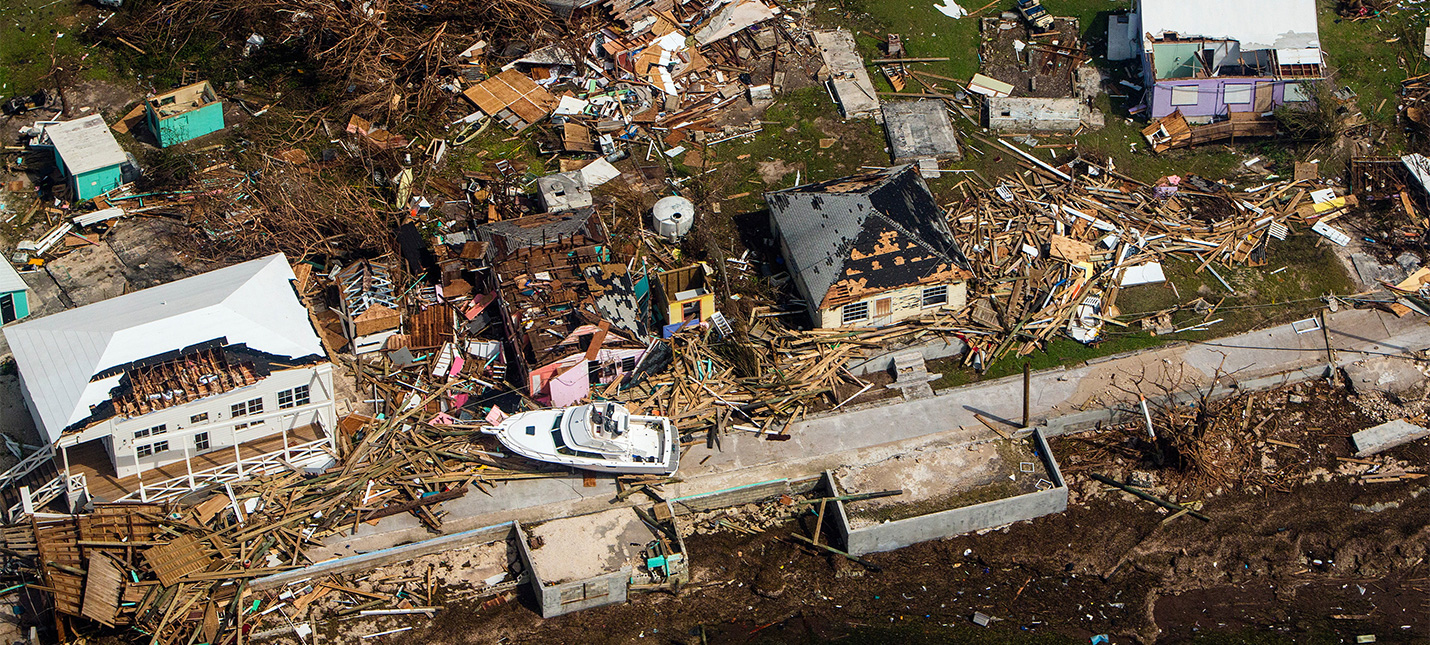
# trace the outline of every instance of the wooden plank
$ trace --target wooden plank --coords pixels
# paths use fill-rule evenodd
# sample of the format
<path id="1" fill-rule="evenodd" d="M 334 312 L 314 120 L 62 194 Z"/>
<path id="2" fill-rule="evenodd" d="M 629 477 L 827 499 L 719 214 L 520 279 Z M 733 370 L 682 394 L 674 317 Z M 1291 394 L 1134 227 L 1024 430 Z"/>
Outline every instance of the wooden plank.
<path id="1" fill-rule="evenodd" d="M 109 557 L 101 553 L 91 553 L 89 557 L 84 589 L 82 616 L 111 627 L 115 626 L 115 618 L 118 612 L 120 595 L 122 586 L 122 575 L 120 570 Z"/>
<path id="2" fill-rule="evenodd" d="M 184 576 L 207 569 L 213 558 L 201 549 L 200 539 L 186 534 L 175 539 L 167 545 L 152 547 L 143 552 L 143 556 L 163 585 L 170 586 L 177 584 Z"/>

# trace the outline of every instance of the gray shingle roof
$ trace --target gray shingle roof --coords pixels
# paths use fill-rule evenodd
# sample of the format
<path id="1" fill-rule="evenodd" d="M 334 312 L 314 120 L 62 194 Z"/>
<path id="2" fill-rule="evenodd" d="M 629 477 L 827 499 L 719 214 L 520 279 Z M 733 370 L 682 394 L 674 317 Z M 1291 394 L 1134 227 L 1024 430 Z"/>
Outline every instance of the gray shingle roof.
<path id="1" fill-rule="evenodd" d="M 822 308 L 837 305 L 845 292 L 885 290 L 918 283 L 943 272 L 960 272 L 966 263 L 956 247 L 943 213 L 914 167 L 907 164 L 881 171 L 766 193 L 774 223 L 790 254 L 791 271 L 799 275 L 809 292 L 805 295 Z"/>

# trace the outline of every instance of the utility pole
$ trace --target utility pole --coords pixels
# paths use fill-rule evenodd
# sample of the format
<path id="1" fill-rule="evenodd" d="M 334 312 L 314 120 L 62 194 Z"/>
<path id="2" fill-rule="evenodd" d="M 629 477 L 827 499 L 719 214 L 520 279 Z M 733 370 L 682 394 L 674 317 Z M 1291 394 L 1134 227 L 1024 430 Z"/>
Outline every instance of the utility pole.
<path id="1" fill-rule="evenodd" d="M 1026 429 L 1030 426 L 1030 362 L 1025 362 L 1023 368 L 1023 418 L 1022 427 Z"/>

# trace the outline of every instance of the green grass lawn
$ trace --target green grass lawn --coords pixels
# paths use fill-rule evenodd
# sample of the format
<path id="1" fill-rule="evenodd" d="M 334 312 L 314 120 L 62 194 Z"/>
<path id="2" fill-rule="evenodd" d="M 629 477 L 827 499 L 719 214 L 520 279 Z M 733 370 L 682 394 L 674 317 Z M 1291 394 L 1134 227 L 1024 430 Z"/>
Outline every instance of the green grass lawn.
<path id="1" fill-rule="evenodd" d="M 42 79 L 52 68 L 52 56 L 76 58 L 83 55 L 87 49 L 81 39 L 82 22 L 78 14 L 79 2 L 72 0 L 6 0 L 0 3 L 0 97 L 31 93 L 42 87 Z"/>
<path id="2" fill-rule="evenodd" d="M 1410 76 L 1430 73 L 1430 61 L 1422 53 L 1426 20 L 1422 12 L 1405 10 L 1388 11 L 1374 18 L 1365 20 L 1346 20 L 1336 16 L 1333 10 L 1335 3 L 1329 0 L 1321 0 L 1320 27 L 1321 44 L 1340 85 L 1349 86 L 1359 94 L 1359 107 L 1369 121 L 1384 126 L 1394 126 L 1398 95 L 1402 80 Z M 1403 137 L 1399 137 L 1399 128 L 1391 127 L 1390 131 L 1396 135 L 1387 139 L 1387 145 L 1403 146 Z"/>
<path id="3" fill-rule="evenodd" d="M 802 183 L 826 180 L 858 173 L 861 165 L 886 166 L 890 163 L 882 128 L 869 118 L 843 122 L 823 87 L 817 85 L 785 93 L 762 116 L 763 132 L 748 140 L 735 140 L 719 143 L 710 149 L 711 162 L 720 165 L 720 170 L 708 176 L 707 187 L 712 196 L 731 212 L 759 211 L 765 208 L 763 192 L 793 186 L 797 178 Z M 820 148 L 821 139 L 835 139 L 829 148 Z M 725 201 L 721 198 L 741 193 L 748 195 Z M 772 162 L 780 165 L 771 169 Z"/>

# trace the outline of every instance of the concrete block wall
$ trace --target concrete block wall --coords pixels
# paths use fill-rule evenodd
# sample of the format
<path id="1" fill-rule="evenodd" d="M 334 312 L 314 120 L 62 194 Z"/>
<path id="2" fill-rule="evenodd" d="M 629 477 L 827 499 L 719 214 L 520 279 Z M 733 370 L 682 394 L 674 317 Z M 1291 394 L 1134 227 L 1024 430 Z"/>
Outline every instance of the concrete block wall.
<path id="1" fill-rule="evenodd" d="M 528 536 L 518 523 L 512 522 L 516 526 L 518 550 L 524 567 L 529 573 L 529 580 L 542 617 L 549 618 L 596 607 L 626 602 L 632 570 L 630 566 L 622 567 L 619 571 L 600 575 L 587 579 L 571 581 L 548 586 L 542 577 L 539 568 L 535 566 L 527 540 Z M 549 545 L 545 548 L 556 548 L 560 545 Z"/>
<path id="2" fill-rule="evenodd" d="M 512 537 L 518 526 L 516 522 L 507 522 L 483 527 L 413 543 L 396 546 L 367 553 L 323 561 L 304 568 L 287 571 L 254 579 L 249 586 L 252 590 L 263 590 L 279 587 L 296 581 L 334 574 L 343 574 L 367 570 L 440 552 L 505 540 Z M 529 560 L 523 558 L 523 564 L 530 571 Z"/>
<path id="3" fill-rule="evenodd" d="M 890 346 L 871 355 L 850 360 L 847 364 L 848 369 L 857 376 L 861 376 L 877 372 L 891 370 L 894 355 L 907 351 L 919 351 L 927 361 L 963 355 L 967 350 L 967 345 L 962 341 L 955 338 L 934 337 L 924 341 L 905 345 Z"/>
<path id="4" fill-rule="evenodd" d="M 1032 437 L 1052 483 L 1052 488 L 1007 498 L 859 528 L 851 527 L 843 502 L 836 502 L 835 529 L 844 539 L 846 551 L 855 556 L 898 549 L 925 541 L 935 540 L 1061 512 L 1067 509 L 1068 492 L 1058 466 L 1041 432 L 1034 429 Z M 824 478 L 837 490 L 831 474 L 826 472 Z"/>

